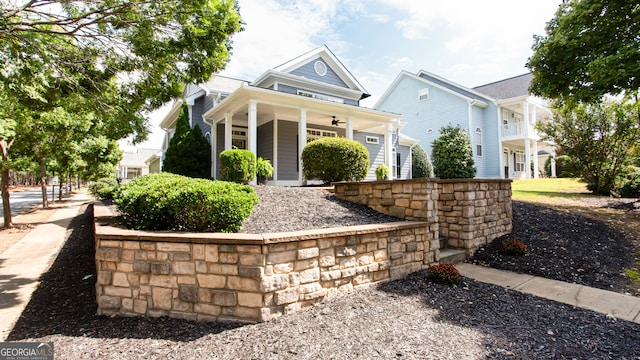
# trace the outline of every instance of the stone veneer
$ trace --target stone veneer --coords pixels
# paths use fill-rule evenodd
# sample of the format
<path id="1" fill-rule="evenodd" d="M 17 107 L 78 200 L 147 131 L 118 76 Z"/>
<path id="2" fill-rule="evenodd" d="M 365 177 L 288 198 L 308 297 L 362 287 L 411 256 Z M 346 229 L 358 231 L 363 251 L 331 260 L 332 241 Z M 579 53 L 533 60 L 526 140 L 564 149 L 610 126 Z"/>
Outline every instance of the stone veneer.
<path id="1" fill-rule="evenodd" d="M 437 223 L 417 222 L 402 222 L 260 235 L 242 234 L 164 232 L 152 232 L 129 230 L 114 225 L 110 209 L 100 203 L 94 204 L 97 278 L 96 285 L 98 313 L 107 315 L 168 316 L 198 321 L 262 321 L 306 307 L 335 294 L 350 292 L 359 286 L 383 280 L 401 277 L 438 261 Z"/>
<path id="2" fill-rule="evenodd" d="M 447 239 L 449 246 L 466 250 L 468 255 L 472 254 L 476 249 L 498 237 L 512 232 L 511 180 L 473 179 L 452 179 L 448 180 L 432 179 L 412 179 L 404 180 L 365 182 L 348 182 L 334 183 L 336 197 L 368 206 L 379 212 L 410 220 L 424 221 L 434 224 L 438 224 L 436 238 L 441 236 Z"/>

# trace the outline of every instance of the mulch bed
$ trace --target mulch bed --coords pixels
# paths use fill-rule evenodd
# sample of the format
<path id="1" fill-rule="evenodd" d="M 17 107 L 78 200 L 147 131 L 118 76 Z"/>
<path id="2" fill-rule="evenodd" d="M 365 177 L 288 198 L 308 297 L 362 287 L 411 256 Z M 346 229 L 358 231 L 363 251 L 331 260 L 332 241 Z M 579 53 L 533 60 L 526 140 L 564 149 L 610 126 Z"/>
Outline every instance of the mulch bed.
<path id="1" fill-rule="evenodd" d="M 552 359 L 560 358 L 637 359 L 640 355 L 640 325 L 608 318 L 604 315 L 467 279 L 459 286 L 438 285 L 427 280 L 425 271 L 410 274 L 406 278 L 359 289 L 352 294 L 329 299 L 307 310 L 255 325 L 201 323 L 165 318 L 154 319 L 96 316 L 94 245 L 90 205 L 71 223 L 66 244 L 49 271 L 43 275 L 41 284 L 10 335 L 8 340 L 53 341 L 57 359 L 137 359 L 141 358 L 202 359 L 356 359 L 441 359 L 445 358 Z M 615 262 L 605 260 L 606 254 L 620 255 L 614 242 L 590 237 L 585 232 L 600 231 L 598 223 L 588 226 L 578 217 L 574 229 L 583 229 L 570 239 L 591 239 L 607 246 L 608 252 L 583 251 L 584 256 L 598 253 L 597 257 L 560 257 L 575 269 L 592 269 L 586 265 L 596 261 L 606 265 Z M 546 210 L 515 204 L 514 217 L 518 222 L 532 214 L 539 216 Z M 539 238 L 552 238 L 568 226 L 555 220 L 556 229 L 544 228 L 547 234 Z M 538 261 L 539 266 L 555 270 L 556 257 Z M 581 276 L 604 284 L 603 275 Z M 611 238 L 619 235 L 608 228 L 602 232 Z M 534 252 L 538 243 L 529 242 Z M 525 242 L 524 232 L 517 236 Z M 559 214 L 549 213 L 553 219 Z"/>
<path id="2" fill-rule="evenodd" d="M 513 201 L 513 229 L 511 234 L 497 239 L 488 245 L 476 251 L 470 262 L 490 267 L 522 273 L 609 290 L 640 295 L 637 285 L 623 273 L 623 269 L 634 268 L 639 261 L 640 240 L 636 235 L 616 229 L 609 223 L 567 211 L 559 210 L 532 204 Z M 523 242 L 530 249 L 526 256 L 505 256 L 499 250 L 501 242 L 511 237 Z M 609 206 L 634 211 L 634 207 L 621 202 L 611 202 Z"/>

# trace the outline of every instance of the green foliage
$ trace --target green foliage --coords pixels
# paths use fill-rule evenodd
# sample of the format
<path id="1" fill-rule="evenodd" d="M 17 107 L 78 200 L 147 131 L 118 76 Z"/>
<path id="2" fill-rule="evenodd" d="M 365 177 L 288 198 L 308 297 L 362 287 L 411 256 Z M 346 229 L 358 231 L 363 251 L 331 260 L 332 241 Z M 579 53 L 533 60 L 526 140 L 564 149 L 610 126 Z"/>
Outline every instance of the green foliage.
<path id="1" fill-rule="evenodd" d="M 434 171 L 435 175 L 441 179 L 464 178 L 473 178 L 476 172 L 471 144 L 468 133 L 459 126 L 448 125 L 441 128 L 440 135 L 432 144 L 432 156 Z"/>
<path id="2" fill-rule="evenodd" d="M 239 230 L 243 222 L 251 213 L 258 200 L 256 193 L 251 187 L 227 182 L 196 179 L 168 173 L 144 175 L 122 186 L 115 199 L 126 225 L 135 229 L 156 230 L 173 230 L 219 232 L 234 232 Z"/>
<path id="3" fill-rule="evenodd" d="M 428 270 L 428 278 L 437 283 L 442 284 L 454 285 L 460 283 L 461 279 L 461 276 L 458 270 L 451 264 L 437 264 L 439 265 L 430 266 Z"/>
<path id="4" fill-rule="evenodd" d="M 433 166 L 425 150 L 424 150 L 419 144 L 411 148 L 412 156 L 412 178 L 430 178 L 434 177 L 434 173 Z"/>
<path id="5" fill-rule="evenodd" d="M 624 175 L 621 180 L 621 183 L 618 191 L 618 195 L 622 197 L 629 198 L 640 198 L 640 167 L 632 166 L 628 166 L 624 171 Z"/>
<path id="6" fill-rule="evenodd" d="M 204 137 L 198 125 L 190 129 L 188 117 L 188 107 L 184 102 L 181 111 L 176 123 L 176 131 L 170 142 L 165 154 L 165 158 L 163 162 L 163 171 L 195 178 L 209 178 L 211 175 L 211 149 L 210 145 Z"/>
<path id="7" fill-rule="evenodd" d="M 375 170 L 376 178 L 378 180 L 384 180 L 388 178 L 389 174 L 389 169 L 386 165 L 382 164 L 380 165 L 378 165 Z"/>
<path id="8" fill-rule="evenodd" d="M 268 178 L 272 177 L 274 169 L 269 160 L 261 157 L 258 157 L 257 162 L 257 176 L 262 179 L 266 180 Z"/>
<path id="9" fill-rule="evenodd" d="M 104 200 L 108 200 L 113 199 L 119 187 L 117 180 L 113 177 L 106 177 L 90 183 L 88 189 L 90 193 L 99 199 Z"/>
<path id="10" fill-rule="evenodd" d="M 544 140 L 552 140 L 559 146 L 563 154 L 568 156 L 571 160 L 571 173 L 576 172 L 587 184 L 587 188 L 596 194 L 608 195 L 615 191 L 623 169 L 635 159 L 634 149 L 640 139 L 640 131 L 638 127 L 637 106 L 635 102 L 623 100 L 606 100 L 596 104 L 565 105 L 556 109 L 556 114 L 553 122 L 538 122 L 537 128 Z"/>
<path id="11" fill-rule="evenodd" d="M 556 157 L 555 161 L 556 173 L 556 178 L 576 178 L 580 177 L 579 170 L 576 162 L 572 160 L 569 156 L 565 155 L 561 155 Z M 545 162 L 545 173 L 549 176 L 551 176 L 551 161 L 552 157 L 550 155 Z"/>
<path id="12" fill-rule="evenodd" d="M 256 177 L 257 171 L 255 155 L 250 150 L 235 149 L 231 149 L 220 152 L 220 172 L 221 180 L 243 184 L 247 184 Z"/>
<path id="13" fill-rule="evenodd" d="M 369 155 L 365 146 L 356 141 L 343 138 L 321 138 L 308 143 L 303 150 L 301 158 L 302 159 L 304 176 L 308 179 L 318 179 L 326 183 L 341 181 L 361 181 L 366 177 L 369 166 Z"/>
<path id="14" fill-rule="evenodd" d="M 523 243 L 517 239 L 509 238 L 504 241 L 500 244 L 500 248 L 499 250 L 502 254 L 510 256 L 524 256 L 528 251 L 528 247 Z"/>
<path id="15" fill-rule="evenodd" d="M 605 94 L 615 95 L 624 93 L 636 92 L 640 87 L 640 23 L 638 19 L 638 1 L 616 0 L 574 0 L 562 2 L 553 19 L 547 23 L 545 36 L 536 36 L 533 47 L 534 53 L 528 61 L 527 67 L 531 70 L 534 76 L 531 86 L 533 93 L 547 98 L 556 99 L 566 102 L 596 102 Z"/>

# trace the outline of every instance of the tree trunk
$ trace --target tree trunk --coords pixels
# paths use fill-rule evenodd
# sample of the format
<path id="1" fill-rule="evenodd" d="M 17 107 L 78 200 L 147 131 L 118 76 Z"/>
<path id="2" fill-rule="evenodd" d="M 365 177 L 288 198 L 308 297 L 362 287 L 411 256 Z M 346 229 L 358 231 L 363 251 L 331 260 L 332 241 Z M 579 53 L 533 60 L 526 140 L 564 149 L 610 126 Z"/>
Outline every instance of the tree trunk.
<path id="1" fill-rule="evenodd" d="M 45 160 L 41 158 L 40 165 L 40 181 L 42 192 L 42 204 L 43 208 L 48 208 L 48 197 L 47 190 L 46 173 L 46 169 Z"/>
<path id="2" fill-rule="evenodd" d="M 1 171 L 0 187 L 3 206 L 3 211 L 4 227 L 9 228 L 13 226 L 10 205 L 9 180 L 8 152 L 8 151 L 12 144 L 13 140 L 9 142 L 5 139 L 0 139 L 0 150 L 2 161 L 0 165 L 1 168 L 0 173 Z"/>

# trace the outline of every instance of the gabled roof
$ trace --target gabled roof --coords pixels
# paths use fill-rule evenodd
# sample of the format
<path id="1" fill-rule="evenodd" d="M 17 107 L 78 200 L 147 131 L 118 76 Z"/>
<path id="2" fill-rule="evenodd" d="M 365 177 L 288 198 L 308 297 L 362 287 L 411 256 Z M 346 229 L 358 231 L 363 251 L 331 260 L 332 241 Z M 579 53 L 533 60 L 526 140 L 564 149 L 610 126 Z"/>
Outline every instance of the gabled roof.
<path id="1" fill-rule="evenodd" d="M 525 74 L 479 86 L 472 88 L 476 91 L 492 98 L 496 100 L 500 100 L 514 98 L 529 95 L 529 88 L 533 75 L 530 73 Z"/>
<path id="2" fill-rule="evenodd" d="M 122 160 L 119 163 L 120 166 L 137 167 L 143 167 L 146 165 L 145 162 L 151 156 L 156 153 L 160 151 L 159 149 L 152 149 L 136 148 L 135 152 L 124 152 Z"/>
<path id="3" fill-rule="evenodd" d="M 378 100 L 374 106 L 375 109 L 379 108 L 386 99 L 397 86 L 402 79 L 406 77 L 411 78 L 429 85 L 434 86 L 442 90 L 464 99 L 475 105 L 485 109 L 492 100 L 473 90 L 446 80 L 435 75 L 422 70 L 416 75 L 403 70 L 398 75 L 384 93 Z"/>
<path id="4" fill-rule="evenodd" d="M 258 86 L 272 76 L 280 73 L 289 74 L 299 68 L 307 64 L 314 59 L 321 58 L 350 89 L 358 91 L 363 95 L 362 98 L 368 97 L 369 95 L 365 88 L 361 85 L 329 48 L 325 45 L 323 45 L 284 63 L 266 72 L 257 78 L 251 85 Z"/>

